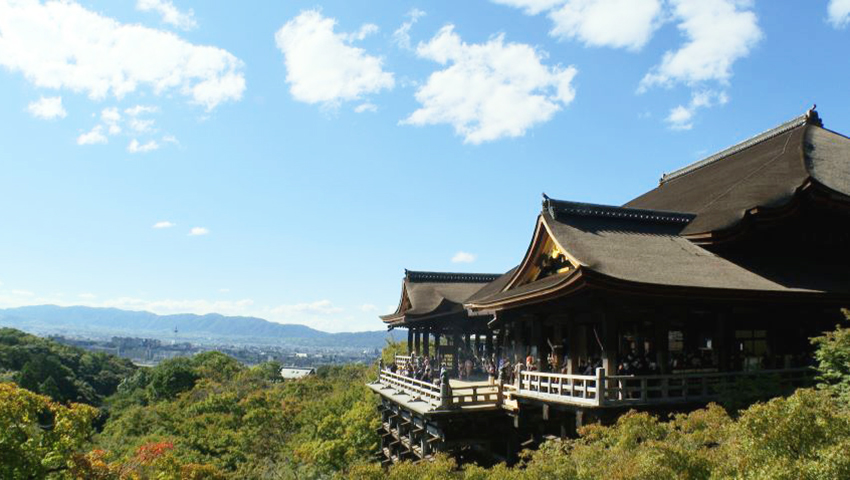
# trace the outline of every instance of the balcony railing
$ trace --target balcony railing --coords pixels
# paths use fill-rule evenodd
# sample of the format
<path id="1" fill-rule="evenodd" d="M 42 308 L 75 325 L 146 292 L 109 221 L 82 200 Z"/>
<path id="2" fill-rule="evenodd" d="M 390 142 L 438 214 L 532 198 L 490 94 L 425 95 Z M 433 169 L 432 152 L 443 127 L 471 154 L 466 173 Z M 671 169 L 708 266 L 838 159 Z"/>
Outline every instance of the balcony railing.
<path id="1" fill-rule="evenodd" d="M 410 402 L 426 402 L 431 409 L 446 409 L 483 406 L 497 406 L 500 399 L 498 385 L 484 385 L 468 384 L 452 387 L 448 384 L 443 387 L 427 382 L 422 381 L 397 373 L 392 372 L 386 369 L 381 369 L 378 382 L 382 385 L 393 389 L 410 397 Z"/>
<path id="2" fill-rule="evenodd" d="M 771 382 L 771 386 L 782 388 L 792 388 L 802 386 L 813 377 L 813 371 L 808 368 L 765 370 L 742 372 L 691 373 L 641 376 L 606 376 L 604 405 L 636 405 L 707 401 L 718 398 L 722 394 L 735 388 L 741 380 L 766 380 Z"/>
<path id="3" fill-rule="evenodd" d="M 598 368 L 595 376 L 561 374 L 530 371 L 522 371 L 513 395 L 558 403 L 592 406 L 614 406 L 647 405 L 687 402 L 699 402 L 715 399 L 723 393 L 735 387 L 736 383 L 743 379 L 772 379 L 778 387 L 801 387 L 812 375 L 811 369 L 803 368 L 741 372 L 720 372 L 638 376 L 606 375 L 604 369 Z"/>
<path id="4" fill-rule="evenodd" d="M 631 376 L 617 375 L 607 375 L 604 369 L 598 367 L 594 375 L 576 375 L 529 371 L 521 371 L 515 383 L 500 385 L 465 383 L 456 382 L 454 389 L 448 381 L 443 388 L 434 384 L 382 369 L 378 383 L 410 396 L 411 400 L 426 402 L 431 409 L 447 409 L 478 406 L 491 406 L 516 407 L 514 400 L 524 398 L 547 402 L 590 407 L 657 405 L 715 400 L 725 392 L 732 391 L 741 380 L 769 380 L 769 386 L 789 388 L 802 386 L 813 377 L 813 371 L 808 368 L 799 368 L 742 372 L 710 372 Z M 411 357 L 397 356 L 396 363 L 401 365 Z"/>

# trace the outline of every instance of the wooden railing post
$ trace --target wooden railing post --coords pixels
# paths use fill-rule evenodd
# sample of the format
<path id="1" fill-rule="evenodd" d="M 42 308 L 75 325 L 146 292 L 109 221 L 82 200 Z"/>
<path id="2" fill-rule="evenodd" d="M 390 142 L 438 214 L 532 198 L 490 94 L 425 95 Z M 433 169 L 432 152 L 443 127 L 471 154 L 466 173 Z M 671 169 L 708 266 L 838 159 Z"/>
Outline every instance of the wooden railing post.
<path id="1" fill-rule="evenodd" d="M 384 367 L 383 359 L 380 359 L 379 362 L 378 366 L 378 370 L 377 381 L 380 382 L 381 380 L 381 372 L 383 371 Z"/>
<path id="2" fill-rule="evenodd" d="M 440 404 L 441 408 L 450 408 L 452 400 L 452 395 L 448 371 L 446 369 L 442 369 L 440 376 L 441 380 L 440 389 Z"/>
<path id="3" fill-rule="evenodd" d="M 606 380 L 605 375 L 606 372 L 604 368 L 596 368 L 596 400 L 597 406 L 603 406 L 605 402 L 606 392 L 605 393 L 606 388 L 605 383 Z"/>

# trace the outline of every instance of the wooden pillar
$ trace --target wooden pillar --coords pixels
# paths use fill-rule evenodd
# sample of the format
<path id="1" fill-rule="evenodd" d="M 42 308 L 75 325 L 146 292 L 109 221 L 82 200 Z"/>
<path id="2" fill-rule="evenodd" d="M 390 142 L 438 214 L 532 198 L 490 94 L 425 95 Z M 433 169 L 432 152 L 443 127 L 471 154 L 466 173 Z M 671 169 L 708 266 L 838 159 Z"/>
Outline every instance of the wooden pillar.
<path id="1" fill-rule="evenodd" d="M 723 310 L 717 313 L 717 324 L 715 336 L 712 340 L 712 348 L 716 348 L 718 353 L 718 366 L 720 371 L 729 371 L 733 368 L 731 364 L 732 350 L 734 347 L 734 334 L 729 324 L 730 312 L 727 310 Z"/>
<path id="2" fill-rule="evenodd" d="M 413 329 L 409 327 L 406 329 L 408 330 L 407 341 L 407 354 L 409 355 L 412 353 L 413 349 Z"/>
<path id="3" fill-rule="evenodd" d="M 480 349 L 480 336 L 477 332 L 475 335 L 474 342 L 474 347 L 475 355 L 478 356 L 484 357 L 481 352 Z"/>
<path id="4" fill-rule="evenodd" d="M 452 333 L 452 345 L 453 343 L 452 352 L 452 362 L 451 369 L 454 375 L 458 375 L 458 356 L 460 351 L 461 335 L 460 331 L 456 327 Z"/>
<path id="5" fill-rule="evenodd" d="M 485 341 L 485 358 L 490 359 L 493 357 L 493 335 L 492 331 L 488 330 L 486 334 Z"/>
<path id="6" fill-rule="evenodd" d="M 418 357 L 421 353 L 420 347 L 422 334 L 421 327 L 417 327 L 416 329 L 415 327 L 414 338 L 414 351 Z"/>
<path id="7" fill-rule="evenodd" d="M 431 331 L 430 327 L 426 327 L 425 329 L 424 327 L 423 350 L 423 355 L 428 356 L 430 356 L 430 347 L 429 349 Z"/>
<path id="8" fill-rule="evenodd" d="M 576 323 L 576 316 L 572 314 L 567 325 L 567 336 L 568 348 L 565 360 L 568 374 L 578 374 L 581 372 L 578 371 L 580 354 L 580 334 L 583 330 Z"/>
<path id="9" fill-rule="evenodd" d="M 520 356 L 521 358 L 520 362 L 525 356 L 525 346 L 524 323 L 520 321 L 514 321 L 512 324 L 512 329 L 514 340 L 514 348 L 512 353 L 514 357 Z M 515 362 L 515 357 L 510 360 Z"/>
<path id="10" fill-rule="evenodd" d="M 654 321 L 654 346 L 656 354 L 656 362 L 661 373 L 668 374 L 670 370 L 669 351 L 669 320 L 664 312 L 661 317 Z"/>
<path id="11" fill-rule="evenodd" d="M 545 363 L 545 357 L 544 353 L 545 349 L 543 347 L 546 343 L 543 337 L 542 328 L 543 330 L 542 318 L 538 316 L 535 316 L 530 319 L 531 327 L 531 337 L 530 346 L 535 347 L 536 351 L 535 359 L 538 371 L 543 370 L 543 366 Z"/>
<path id="12" fill-rule="evenodd" d="M 602 366 L 606 371 L 606 375 L 615 375 L 617 371 L 618 363 L 619 338 L 618 323 L 616 318 L 600 307 L 593 311 L 596 326 L 601 325 L 602 346 L 603 346 Z"/>

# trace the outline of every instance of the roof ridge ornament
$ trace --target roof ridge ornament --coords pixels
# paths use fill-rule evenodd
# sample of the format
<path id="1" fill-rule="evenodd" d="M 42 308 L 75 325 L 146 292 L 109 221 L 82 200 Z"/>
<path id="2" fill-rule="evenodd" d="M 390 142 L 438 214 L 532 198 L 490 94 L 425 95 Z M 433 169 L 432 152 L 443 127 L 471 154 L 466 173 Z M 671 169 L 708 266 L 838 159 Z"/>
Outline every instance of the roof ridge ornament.
<path id="1" fill-rule="evenodd" d="M 823 122 L 816 110 L 817 106 L 815 104 L 802 115 L 771 129 L 770 129 L 703 159 L 669 173 L 664 173 L 659 180 L 659 185 L 662 185 L 670 181 L 693 172 L 746 149 L 783 134 L 798 127 L 805 125 L 814 125 L 819 127 L 823 127 Z"/>
<path id="2" fill-rule="evenodd" d="M 472 273 L 440 272 L 418 271 L 412 271 L 405 268 L 405 279 L 412 282 L 425 282 L 448 283 L 489 283 L 497 278 L 502 274 Z"/>
<path id="3" fill-rule="evenodd" d="M 553 218 L 557 219 L 558 215 L 566 215 L 587 216 L 628 220 L 634 220 L 659 223 L 686 224 L 694 219 L 696 215 L 688 213 L 634 208 L 558 200 L 544 197 L 543 206 Z"/>

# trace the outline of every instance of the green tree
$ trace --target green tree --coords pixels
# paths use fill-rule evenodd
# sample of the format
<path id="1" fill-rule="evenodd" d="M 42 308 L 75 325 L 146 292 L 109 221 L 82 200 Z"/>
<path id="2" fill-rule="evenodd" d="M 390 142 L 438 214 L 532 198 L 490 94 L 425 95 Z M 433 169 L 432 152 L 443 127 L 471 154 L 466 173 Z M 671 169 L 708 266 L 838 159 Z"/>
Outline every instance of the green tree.
<path id="1" fill-rule="evenodd" d="M 74 466 L 76 457 L 80 455 L 93 433 L 92 422 L 97 415 L 96 408 L 80 404 L 61 405 L 52 401 L 46 396 L 36 394 L 10 383 L 1 383 L 0 388 L 0 478 L 12 480 L 25 479 L 64 478 L 68 470 Z"/>
<path id="2" fill-rule="evenodd" d="M 147 386 L 150 397 L 154 399 L 170 399 L 175 397 L 180 393 L 190 390 L 194 386 L 200 375 L 195 371 L 193 363 L 190 359 L 180 357 L 167 360 L 161 363 L 154 368 L 151 373 L 149 382 Z"/>
<path id="3" fill-rule="evenodd" d="M 816 346 L 815 357 L 818 363 L 819 381 L 818 388 L 825 388 L 843 398 L 845 402 L 850 403 L 850 329 L 837 325 L 835 330 L 818 337 L 812 338 L 812 343 Z M 850 311 L 844 309 L 844 314 L 850 318 Z"/>

